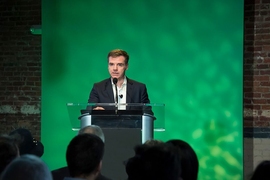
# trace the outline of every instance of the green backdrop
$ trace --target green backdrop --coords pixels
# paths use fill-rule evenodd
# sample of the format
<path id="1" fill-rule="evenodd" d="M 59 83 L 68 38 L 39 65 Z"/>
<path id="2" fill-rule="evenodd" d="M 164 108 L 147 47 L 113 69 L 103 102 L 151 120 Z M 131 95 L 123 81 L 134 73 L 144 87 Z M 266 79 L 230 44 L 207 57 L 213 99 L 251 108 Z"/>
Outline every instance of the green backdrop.
<path id="1" fill-rule="evenodd" d="M 42 140 L 45 147 L 43 158 L 50 168 L 54 169 L 65 165 L 65 153 L 67 145 L 76 132 L 72 131 L 66 104 L 70 102 L 86 103 L 93 83 L 109 77 L 107 70 L 107 54 L 111 49 L 122 48 L 130 54 L 130 61 L 127 76 L 133 79 L 146 83 L 151 103 L 165 103 L 165 132 L 155 132 L 155 138 L 165 140 L 176 138 L 185 140 L 194 148 L 198 156 L 200 165 L 199 174 L 199 179 L 243 179 L 243 132 L 242 116 L 243 62 L 243 14 L 244 4 L 243 0 L 218 0 L 214 1 L 208 0 L 193 0 L 189 1 L 173 0 L 162 1 L 156 0 L 142 0 L 132 1 L 116 0 L 110 1 L 88 0 L 43 0 L 42 5 Z"/>

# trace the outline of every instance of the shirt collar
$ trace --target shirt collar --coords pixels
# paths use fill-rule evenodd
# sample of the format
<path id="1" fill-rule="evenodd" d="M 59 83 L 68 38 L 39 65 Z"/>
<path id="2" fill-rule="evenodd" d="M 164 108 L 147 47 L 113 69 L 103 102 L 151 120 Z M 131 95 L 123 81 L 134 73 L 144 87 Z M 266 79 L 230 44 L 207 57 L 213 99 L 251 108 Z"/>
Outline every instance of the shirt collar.
<path id="1" fill-rule="evenodd" d="M 124 80 L 122 86 L 127 84 L 127 80 L 126 76 L 124 76 Z M 111 84 L 114 85 L 113 80 L 111 77 Z"/>

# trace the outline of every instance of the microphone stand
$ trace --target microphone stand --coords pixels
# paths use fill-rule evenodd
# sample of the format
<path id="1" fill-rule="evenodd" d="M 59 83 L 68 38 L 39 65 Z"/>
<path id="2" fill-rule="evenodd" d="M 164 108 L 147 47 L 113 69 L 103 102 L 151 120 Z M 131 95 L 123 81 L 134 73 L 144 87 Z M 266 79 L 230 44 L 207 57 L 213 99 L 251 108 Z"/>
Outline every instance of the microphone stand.
<path id="1" fill-rule="evenodd" d="M 113 82 L 115 86 L 116 95 L 115 98 L 115 105 L 116 109 L 115 110 L 115 114 L 117 114 L 118 106 L 118 96 L 117 83 L 118 79 L 117 78 L 113 78 Z"/>

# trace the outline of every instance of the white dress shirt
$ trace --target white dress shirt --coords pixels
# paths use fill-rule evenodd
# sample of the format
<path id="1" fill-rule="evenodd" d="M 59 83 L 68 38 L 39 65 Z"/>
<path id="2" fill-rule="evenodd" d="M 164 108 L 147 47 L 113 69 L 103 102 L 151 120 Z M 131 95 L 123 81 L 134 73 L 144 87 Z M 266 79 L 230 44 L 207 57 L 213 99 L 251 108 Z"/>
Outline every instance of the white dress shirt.
<path id="1" fill-rule="evenodd" d="M 117 99 L 118 97 L 118 104 L 119 104 L 121 105 L 118 105 L 118 109 L 121 110 L 125 110 L 126 108 L 126 98 L 127 80 L 125 75 L 123 84 L 119 87 L 117 86 L 118 95 Z M 116 97 L 115 85 L 114 86 L 113 81 L 111 81 L 112 83 L 114 98 Z"/>

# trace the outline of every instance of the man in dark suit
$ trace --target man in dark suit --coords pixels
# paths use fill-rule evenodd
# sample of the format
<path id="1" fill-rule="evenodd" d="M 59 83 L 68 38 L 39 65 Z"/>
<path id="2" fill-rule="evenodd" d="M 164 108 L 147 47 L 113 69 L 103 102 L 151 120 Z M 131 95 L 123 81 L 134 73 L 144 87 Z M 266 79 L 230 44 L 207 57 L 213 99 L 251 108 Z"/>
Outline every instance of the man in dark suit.
<path id="1" fill-rule="evenodd" d="M 98 125 L 103 128 L 114 129 L 115 127 L 114 137 L 119 137 L 124 136 L 127 141 L 135 143 L 134 137 L 130 136 L 132 133 L 138 135 L 140 132 L 136 130 L 142 127 L 142 114 L 145 113 L 153 115 L 153 113 L 150 106 L 145 106 L 142 104 L 149 104 L 150 102 L 147 91 L 146 85 L 144 84 L 128 78 L 125 73 L 129 66 L 129 56 L 126 51 L 120 49 L 116 49 L 109 52 L 107 56 L 108 66 L 108 71 L 111 77 L 94 84 L 89 96 L 88 103 L 95 103 L 93 104 L 88 106 L 87 109 L 91 115 L 98 115 L 91 117 L 91 123 Z M 128 156 L 128 154 L 133 152 L 129 147 L 117 139 L 113 145 L 116 147 L 122 147 L 128 151 L 124 153 L 117 153 L 123 151 L 118 148 L 112 148 L 115 149 L 119 149 L 115 156 L 108 158 L 108 164 L 105 165 L 105 160 L 104 163 L 104 170 L 107 170 L 111 172 L 111 169 L 115 169 L 118 174 L 112 179 L 125 179 L 126 174 L 124 173 L 124 167 L 117 163 L 125 161 Z M 117 116 L 102 116 L 102 119 L 98 116 L 99 114 L 104 115 L 118 112 Z M 126 129 L 129 128 L 130 135 L 126 134 Z M 95 104 L 98 103 L 105 103 L 111 105 L 99 104 Z M 118 115 L 122 113 L 128 116 L 122 115 L 118 116 Z M 98 110 L 106 110 L 106 112 L 100 111 Z M 124 128 L 123 130 L 119 130 L 119 128 Z M 111 165 L 113 168 L 109 169 Z"/>
<path id="2" fill-rule="evenodd" d="M 88 103 L 114 103 L 116 102 L 121 104 L 126 103 L 141 103 L 146 104 L 150 103 L 148 96 L 146 85 L 142 83 L 133 80 L 126 77 L 125 73 L 128 67 L 129 56 L 126 51 L 119 49 L 111 50 L 107 56 L 108 60 L 108 70 L 111 78 L 109 78 L 97 83 L 95 83 L 90 93 Z M 94 110 L 103 110 L 109 108 L 103 107 L 98 107 L 100 106 L 94 108 Z M 119 105 L 117 109 L 128 109 L 129 107 Z"/>

